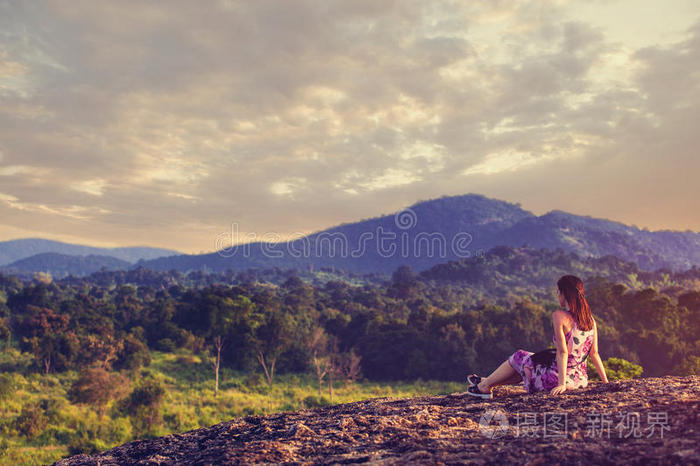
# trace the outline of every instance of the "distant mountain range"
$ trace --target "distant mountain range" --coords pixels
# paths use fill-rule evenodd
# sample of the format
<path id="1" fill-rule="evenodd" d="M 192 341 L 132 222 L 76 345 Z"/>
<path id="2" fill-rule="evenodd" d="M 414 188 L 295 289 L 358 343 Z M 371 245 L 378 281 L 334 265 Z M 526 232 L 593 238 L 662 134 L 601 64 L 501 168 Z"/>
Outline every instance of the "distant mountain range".
<path id="1" fill-rule="evenodd" d="M 377 272 L 390 273 L 403 263 L 418 271 L 425 270 L 437 264 L 481 254 L 498 245 L 518 247 L 524 245 L 536 248 L 561 249 L 576 253 L 582 257 L 600 257 L 611 254 L 625 260 L 636 262 L 642 270 L 651 270 L 665 267 L 676 271 L 685 270 L 700 262 L 700 233 L 689 231 L 682 232 L 666 230 L 650 231 L 608 220 L 576 215 L 556 210 L 537 216 L 515 204 L 475 194 L 466 194 L 421 201 L 393 214 L 340 225 L 285 243 L 250 243 L 208 254 L 171 256 L 139 261 L 139 265 L 157 270 L 206 270 L 216 272 L 270 267 L 312 269 L 322 267 L 335 267 L 362 273 Z"/>
<path id="2" fill-rule="evenodd" d="M 88 275 L 103 268 L 110 270 L 119 270 L 128 269 L 132 263 L 113 257 L 100 255 L 95 255 L 77 256 L 47 252 L 34 255 L 14 262 L 0 268 L 0 271 L 7 273 L 23 274 L 41 272 L 49 272 L 53 278 L 62 278 L 69 275 L 78 276 Z"/>
<path id="3" fill-rule="evenodd" d="M 611 255 L 637 263 L 640 269 L 651 271 L 664 267 L 678 272 L 700 264 L 700 232 L 650 231 L 610 220 L 576 215 L 555 209 L 539 217 L 515 204 L 474 194 L 456 196 L 448 196 L 416 203 L 395 213 L 343 224 L 284 243 L 248 243 L 206 254 L 189 255 L 166 249 L 148 248 L 96 248 L 37 239 L 17 240 L 0 243 L 0 265 L 4 263 L 7 271 L 48 271 L 57 276 L 89 274 L 103 266 L 112 270 L 141 266 L 159 271 L 176 270 L 182 272 L 201 270 L 213 272 L 242 271 L 251 268 L 269 269 L 274 267 L 313 270 L 328 267 L 363 273 L 391 273 L 400 265 L 408 265 L 419 272 L 439 264 L 480 255 L 496 246 L 529 247 L 573 252 L 584 258 Z M 70 256 L 91 256 L 77 260 Z M 56 254 L 35 256 L 47 252 Z M 112 261 L 112 257 L 126 262 Z"/>
<path id="4" fill-rule="evenodd" d="M 0 267 L 37 254 L 50 252 L 67 255 L 100 255 L 113 257 L 128 262 L 133 263 L 141 259 L 147 260 L 165 256 L 182 254 L 178 251 L 160 248 L 144 247 L 129 247 L 107 248 L 94 247 L 37 238 L 28 238 L 0 242 Z"/>
<path id="5" fill-rule="evenodd" d="M 0 266 L 11 266 L 16 269 L 28 266 L 32 269 L 40 264 L 52 264 L 60 269 L 64 267 L 72 268 L 77 262 L 68 256 L 100 256 L 99 260 L 95 258 L 90 259 L 90 263 L 101 262 L 110 268 L 118 266 L 125 267 L 140 260 L 148 260 L 164 256 L 177 255 L 181 252 L 169 249 L 146 247 L 130 247 L 104 248 L 87 246 L 37 238 L 28 238 L 0 242 Z M 40 256 L 27 262 L 20 261 L 50 252 L 57 256 Z M 110 258 L 118 259 L 118 262 L 110 261 Z M 59 265 L 61 260 L 68 261 L 64 264 Z"/>

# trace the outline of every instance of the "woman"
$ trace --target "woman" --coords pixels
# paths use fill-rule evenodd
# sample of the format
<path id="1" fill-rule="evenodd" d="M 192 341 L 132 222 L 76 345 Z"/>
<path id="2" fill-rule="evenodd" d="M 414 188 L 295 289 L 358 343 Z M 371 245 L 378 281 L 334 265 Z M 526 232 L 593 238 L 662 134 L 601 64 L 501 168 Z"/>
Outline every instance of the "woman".
<path id="1" fill-rule="evenodd" d="M 540 353 L 533 359 L 534 353 L 519 349 L 514 353 L 486 378 L 482 378 L 475 374 L 468 376 L 469 386 L 466 394 L 484 398 L 492 398 L 493 387 L 500 385 L 517 384 L 522 380 L 528 393 L 540 391 L 548 391 L 552 394 L 560 394 L 568 389 L 583 388 L 587 386 L 588 382 L 586 367 L 586 356 L 590 357 L 602 381 L 608 383 L 604 366 L 598 352 L 597 328 L 584 294 L 583 282 L 577 277 L 572 275 L 564 275 L 557 282 L 559 302 L 563 309 L 555 311 L 552 315 L 556 353 L 554 357 L 550 357 L 546 354 Z"/>

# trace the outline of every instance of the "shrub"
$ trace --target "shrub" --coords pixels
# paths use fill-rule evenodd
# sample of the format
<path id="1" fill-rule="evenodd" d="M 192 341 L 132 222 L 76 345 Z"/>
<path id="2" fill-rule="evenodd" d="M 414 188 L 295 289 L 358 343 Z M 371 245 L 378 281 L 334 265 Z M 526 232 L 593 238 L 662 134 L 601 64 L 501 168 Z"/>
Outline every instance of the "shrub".
<path id="1" fill-rule="evenodd" d="M 618 380 L 631 379 L 639 377 L 643 372 L 643 368 L 639 365 L 633 363 L 621 358 L 611 357 L 602 363 L 606 370 L 606 374 L 609 381 Z M 589 366 L 588 372 L 589 374 L 589 380 L 600 381 L 596 370 L 591 370 L 592 366 Z"/>
<path id="2" fill-rule="evenodd" d="M 246 383 L 247 387 L 251 388 L 251 389 L 259 386 L 263 384 L 264 382 L 262 375 L 256 372 L 249 372 L 246 377 Z"/>
<path id="3" fill-rule="evenodd" d="M 133 391 L 128 399 L 128 411 L 133 414 L 133 410 L 141 406 L 153 406 L 159 404 L 163 397 L 165 391 L 161 384 L 156 380 L 151 379 L 144 382 Z"/>
<path id="4" fill-rule="evenodd" d="M 182 355 L 178 355 L 176 359 L 176 363 L 181 365 L 190 366 L 198 364 L 200 362 L 199 358 L 193 355 L 189 354 L 180 354 Z"/>
<path id="5" fill-rule="evenodd" d="M 87 454 L 85 455 L 93 454 L 106 449 L 107 445 L 99 439 L 93 439 L 85 437 L 74 437 L 70 442 L 68 446 L 69 448 L 70 455 Z"/>
<path id="6" fill-rule="evenodd" d="M 132 391 L 130 395 L 120 403 L 122 411 L 131 416 L 132 424 L 141 436 L 154 434 L 154 428 L 162 424 L 161 405 L 165 392 L 164 388 L 158 380 L 148 378 Z"/>
<path id="7" fill-rule="evenodd" d="M 0 318 L 0 347 L 4 347 L 4 348 L 8 347 L 11 340 L 11 333 L 9 325 L 5 319 Z"/>
<path id="8" fill-rule="evenodd" d="M 9 395 L 13 393 L 14 389 L 13 377 L 9 374 L 0 374 L 0 400 L 6 399 Z"/>
<path id="9" fill-rule="evenodd" d="M 27 405 L 24 405 L 21 412 L 14 422 L 14 426 L 18 433 L 30 440 L 31 440 L 40 434 L 46 426 L 48 421 L 39 402 Z"/>
<path id="10" fill-rule="evenodd" d="M 682 375 L 700 375 L 700 357 L 691 355 L 690 355 L 674 368 L 673 374 Z"/>
<path id="11" fill-rule="evenodd" d="M 128 380 L 120 374 L 116 373 L 111 373 L 101 367 L 95 367 L 82 370 L 78 378 L 72 385 L 68 392 L 69 397 L 74 403 L 90 404 L 95 406 L 100 418 L 104 413 L 104 408 L 110 400 L 115 399 L 124 394 L 128 386 Z"/>
<path id="12" fill-rule="evenodd" d="M 171 352 L 171 353 L 176 351 L 177 347 L 175 343 L 172 339 L 168 338 L 164 338 L 159 340 L 158 340 L 156 344 L 156 349 L 160 351 L 167 352 Z"/>
<path id="13" fill-rule="evenodd" d="M 62 419 L 61 413 L 63 409 L 67 403 L 65 399 L 61 398 L 44 398 L 39 401 L 39 405 L 43 412 L 48 422 L 55 423 L 60 423 Z"/>
<path id="14" fill-rule="evenodd" d="M 151 357 L 147 346 L 135 335 L 130 334 L 124 337 L 123 348 L 117 360 L 113 366 L 117 369 L 122 369 L 135 370 L 141 367 L 150 365 L 151 361 Z"/>
<path id="15" fill-rule="evenodd" d="M 111 443 L 121 444 L 130 440 L 133 438 L 133 428 L 131 423 L 127 417 L 119 417 L 112 420 L 109 424 L 107 434 L 107 439 Z"/>
<path id="16" fill-rule="evenodd" d="M 312 408 L 326 406 L 330 404 L 326 398 L 313 395 L 308 395 L 303 401 L 304 406 L 308 408 Z"/>
<path id="17" fill-rule="evenodd" d="M 69 444 L 76 434 L 75 430 L 62 426 L 48 426 L 37 439 L 40 442 L 48 445 L 54 443 L 65 445 Z"/>

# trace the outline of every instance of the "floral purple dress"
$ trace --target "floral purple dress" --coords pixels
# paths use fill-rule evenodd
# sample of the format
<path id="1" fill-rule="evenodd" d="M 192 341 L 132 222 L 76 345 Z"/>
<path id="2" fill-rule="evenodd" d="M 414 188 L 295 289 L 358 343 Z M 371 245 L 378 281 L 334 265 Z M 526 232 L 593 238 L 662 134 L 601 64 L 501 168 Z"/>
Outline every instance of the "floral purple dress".
<path id="1" fill-rule="evenodd" d="M 568 354 L 566 381 L 567 389 L 585 388 L 588 383 L 586 361 L 581 362 L 588 352 L 593 342 L 594 334 L 594 329 L 584 331 L 578 328 L 574 318 L 574 324 L 572 328 L 565 336 L 567 342 Z M 549 366 L 534 366 L 531 357 L 534 353 L 519 349 L 508 358 L 509 363 L 522 377 L 524 385 L 528 393 L 540 391 L 549 391 L 558 385 L 558 368 L 556 360 Z M 556 346 L 556 337 L 552 338 Z"/>

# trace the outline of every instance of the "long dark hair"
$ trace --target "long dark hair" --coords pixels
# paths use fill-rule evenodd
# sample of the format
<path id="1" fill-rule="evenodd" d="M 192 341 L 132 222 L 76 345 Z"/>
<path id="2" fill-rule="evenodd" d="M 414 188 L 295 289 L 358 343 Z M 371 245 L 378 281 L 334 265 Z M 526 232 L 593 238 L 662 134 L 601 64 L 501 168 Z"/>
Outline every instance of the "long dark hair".
<path id="1" fill-rule="evenodd" d="M 581 330 L 586 331 L 592 329 L 594 324 L 593 319 L 589 305 L 585 297 L 583 283 L 581 279 L 573 275 L 564 275 L 558 280 L 557 285 L 569 306 L 577 325 Z"/>

